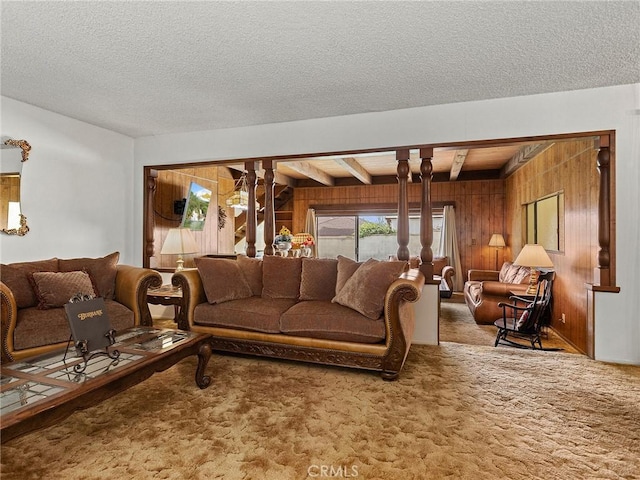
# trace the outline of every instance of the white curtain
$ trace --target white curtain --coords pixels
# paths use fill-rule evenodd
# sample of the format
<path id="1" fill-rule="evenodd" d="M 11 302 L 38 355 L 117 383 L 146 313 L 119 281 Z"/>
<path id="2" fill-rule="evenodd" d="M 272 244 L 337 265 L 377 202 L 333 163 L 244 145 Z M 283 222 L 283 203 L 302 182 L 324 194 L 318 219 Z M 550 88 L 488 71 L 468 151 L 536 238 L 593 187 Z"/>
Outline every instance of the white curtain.
<path id="1" fill-rule="evenodd" d="M 449 259 L 449 264 L 455 269 L 455 274 L 453 277 L 453 291 L 462 291 L 464 284 L 464 276 L 461 270 L 461 265 L 456 230 L 455 211 L 453 206 L 449 205 L 444 207 L 443 212 L 443 223 L 438 250 L 442 256 L 447 256 Z"/>
<path id="2" fill-rule="evenodd" d="M 305 223 L 305 232 L 309 233 L 313 238 L 315 243 L 317 244 L 316 219 L 315 210 L 311 208 L 308 208 Z M 317 256 L 316 251 L 316 247 L 315 244 L 312 248 L 312 256 L 315 257 Z"/>

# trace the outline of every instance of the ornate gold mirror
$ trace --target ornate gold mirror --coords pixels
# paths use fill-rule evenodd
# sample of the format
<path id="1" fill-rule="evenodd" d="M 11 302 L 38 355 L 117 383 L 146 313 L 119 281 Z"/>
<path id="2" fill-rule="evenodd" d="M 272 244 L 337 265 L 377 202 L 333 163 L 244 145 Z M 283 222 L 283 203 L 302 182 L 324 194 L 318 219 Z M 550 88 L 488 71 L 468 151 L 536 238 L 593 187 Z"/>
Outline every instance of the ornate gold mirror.
<path id="1" fill-rule="evenodd" d="M 3 139 L 0 160 L 0 230 L 6 234 L 22 236 L 26 234 L 29 230 L 26 217 L 22 214 L 20 193 L 21 185 L 22 165 L 28 158 L 31 147 L 26 140 Z"/>

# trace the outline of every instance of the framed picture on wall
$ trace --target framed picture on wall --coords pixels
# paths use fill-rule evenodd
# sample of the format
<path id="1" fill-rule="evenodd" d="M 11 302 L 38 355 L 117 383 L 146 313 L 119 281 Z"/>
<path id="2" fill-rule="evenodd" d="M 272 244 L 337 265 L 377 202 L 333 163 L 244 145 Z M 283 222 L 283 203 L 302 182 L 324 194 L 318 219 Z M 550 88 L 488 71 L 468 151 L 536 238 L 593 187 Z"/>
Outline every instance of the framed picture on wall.
<path id="1" fill-rule="evenodd" d="M 211 190 L 205 188 L 195 182 L 191 182 L 181 224 L 181 227 L 187 228 L 193 230 L 200 231 L 204 229 L 205 222 L 212 194 Z"/>

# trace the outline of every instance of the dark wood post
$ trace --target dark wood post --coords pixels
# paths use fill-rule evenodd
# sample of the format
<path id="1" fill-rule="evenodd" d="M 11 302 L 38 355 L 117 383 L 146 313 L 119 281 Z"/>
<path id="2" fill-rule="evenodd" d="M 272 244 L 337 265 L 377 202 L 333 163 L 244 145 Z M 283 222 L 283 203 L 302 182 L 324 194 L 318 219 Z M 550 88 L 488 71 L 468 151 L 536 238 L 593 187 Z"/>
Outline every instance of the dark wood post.
<path id="1" fill-rule="evenodd" d="M 256 257 L 256 239 L 257 223 L 256 200 L 256 192 L 257 178 L 254 161 L 247 161 L 245 164 L 246 175 L 248 191 L 248 203 L 246 227 L 246 255 L 249 257 Z"/>
<path id="2" fill-rule="evenodd" d="M 410 257 L 408 246 L 409 242 L 409 223 L 408 200 L 408 191 L 407 187 L 409 170 L 409 149 L 396 150 L 397 165 L 398 193 L 398 216 L 397 239 L 398 246 L 397 253 L 398 260 L 404 260 L 408 261 Z"/>
<path id="3" fill-rule="evenodd" d="M 610 154 L 609 135 L 600 137 L 597 159 L 597 167 L 600 174 L 599 199 L 598 208 L 598 239 L 599 243 L 597 275 L 596 282 L 601 286 L 611 286 L 610 255 Z"/>
<path id="4" fill-rule="evenodd" d="M 275 177 L 272 160 L 264 160 L 262 164 L 264 171 L 265 206 L 264 215 L 264 227 L 265 255 L 272 255 L 275 253 L 273 244 L 275 233 L 275 219 L 274 196 L 274 179 Z"/>
<path id="5" fill-rule="evenodd" d="M 420 148 L 421 165 L 420 168 L 422 189 L 421 190 L 421 219 L 420 228 L 421 250 L 420 254 L 421 258 L 421 263 L 420 270 L 425 275 L 425 279 L 429 280 L 433 280 L 433 253 L 431 247 L 433 240 L 433 228 L 432 209 L 431 194 L 432 166 L 433 148 Z"/>
<path id="6" fill-rule="evenodd" d="M 154 240 L 155 230 L 155 215 L 154 211 L 155 205 L 155 195 L 157 187 L 157 183 L 158 171 L 154 169 L 145 169 L 146 173 L 146 190 L 144 198 L 144 210 L 145 214 L 144 235 L 144 243 L 143 268 L 150 268 L 150 258 L 154 256 L 155 252 Z"/>

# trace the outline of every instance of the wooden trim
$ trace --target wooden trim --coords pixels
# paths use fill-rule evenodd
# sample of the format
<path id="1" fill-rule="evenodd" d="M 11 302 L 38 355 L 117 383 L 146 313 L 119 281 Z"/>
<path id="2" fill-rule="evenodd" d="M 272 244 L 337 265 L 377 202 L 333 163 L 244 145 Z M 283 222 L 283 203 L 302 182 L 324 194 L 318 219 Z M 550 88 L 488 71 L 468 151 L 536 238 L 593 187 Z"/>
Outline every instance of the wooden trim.
<path id="1" fill-rule="evenodd" d="M 410 153 L 408 149 L 405 149 L 396 151 L 398 188 L 398 201 L 397 210 L 398 214 L 397 231 L 397 244 L 398 242 L 397 256 L 398 260 L 409 260 L 410 254 L 408 247 L 409 239 L 409 219 L 408 196 L 407 183 L 410 170 L 408 161 L 410 157 Z"/>
<path id="2" fill-rule="evenodd" d="M 274 196 L 274 174 L 273 163 L 270 159 L 263 162 L 262 166 L 264 170 L 264 196 L 265 200 L 264 215 L 264 238 L 265 244 L 264 255 L 274 255 L 274 250 L 273 243 L 275 236 L 275 219 Z"/>
<path id="3" fill-rule="evenodd" d="M 257 216 L 256 207 L 256 196 L 257 178 L 255 168 L 255 162 L 251 161 L 247 161 L 245 164 L 245 170 L 248 172 L 246 177 L 248 189 L 248 204 L 246 226 L 246 255 L 250 257 L 256 257 L 256 250 Z"/>
<path id="4" fill-rule="evenodd" d="M 150 268 L 150 258 L 155 255 L 154 235 L 155 227 L 155 216 L 154 212 L 155 196 L 157 184 L 158 171 L 149 167 L 145 167 L 144 171 L 145 185 L 143 210 L 145 214 L 143 225 L 143 268 Z"/>
<path id="5" fill-rule="evenodd" d="M 421 218 L 420 228 L 421 252 L 421 262 L 420 269 L 426 279 L 432 280 L 434 271 L 433 260 L 433 253 L 431 247 L 433 240 L 433 222 L 432 215 L 427 213 L 432 212 L 433 208 L 431 201 L 432 158 L 434 153 L 432 148 L 425 148 L 420 150 L 421 163 L 420 168 L 422 186 L 421 193 Z"/>

